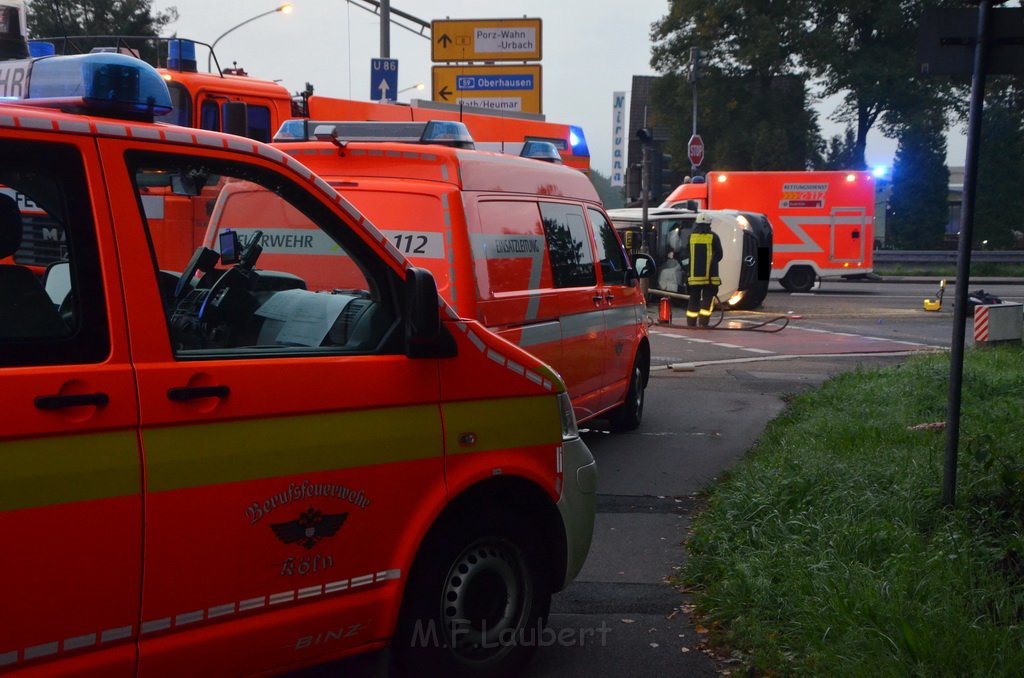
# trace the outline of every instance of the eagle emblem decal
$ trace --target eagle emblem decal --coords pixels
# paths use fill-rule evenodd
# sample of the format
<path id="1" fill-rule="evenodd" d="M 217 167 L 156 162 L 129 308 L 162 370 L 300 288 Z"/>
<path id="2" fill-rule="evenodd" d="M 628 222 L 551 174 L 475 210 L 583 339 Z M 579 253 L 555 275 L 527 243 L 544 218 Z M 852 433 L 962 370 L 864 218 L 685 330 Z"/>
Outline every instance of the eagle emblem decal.
<path id="1" fill-rule="evenodd" d="M 285 544 L 295 543 L 307 549 L 312 549 L 321 539 L 334 536 L 346 521 L 349 513 L 333 514 L 324 514 L 319 510 L 310 507 L 295 520 L 270 525 L 275 535 Z"/>

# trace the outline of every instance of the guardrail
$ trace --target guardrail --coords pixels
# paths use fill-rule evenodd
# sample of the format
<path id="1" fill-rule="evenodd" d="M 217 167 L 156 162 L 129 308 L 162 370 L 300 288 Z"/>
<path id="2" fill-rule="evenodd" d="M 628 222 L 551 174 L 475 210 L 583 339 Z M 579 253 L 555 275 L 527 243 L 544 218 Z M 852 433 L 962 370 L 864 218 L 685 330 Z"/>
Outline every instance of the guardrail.
<path id="1" fill-rule="evenodd" d="M 922 263 L 931 264 L 956 264 L 959 253 L 955 250 L 877 250 L 873 254 L 875 264 L 918 264 Z M 971 252 L 971 263 L 980 263 L 1024 264 L 1024 250 L 999 251 L 977 250 Z"/>

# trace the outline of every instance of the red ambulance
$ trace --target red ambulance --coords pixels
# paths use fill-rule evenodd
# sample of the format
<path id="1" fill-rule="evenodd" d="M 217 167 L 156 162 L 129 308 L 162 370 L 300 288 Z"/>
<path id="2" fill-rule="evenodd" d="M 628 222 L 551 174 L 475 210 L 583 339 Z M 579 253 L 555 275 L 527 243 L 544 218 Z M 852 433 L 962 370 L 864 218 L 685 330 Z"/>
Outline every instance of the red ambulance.
<path id="1" fill-rule="evenodd" d="M 700 181 L 680 184 L 663 203 L 661 207 L 687 207 L 694 209 L 734 210 L 761 213 L 767 216 L 773 229 L 773 247 L 771 275 L 789 292 L 806 292 L 811 290 L 821 277 L 859 278 L 871 274 L 873 269 L 875 183 L 873 175 L 866 171 L 771 171 L 721 172 L 711 171 Z"/>

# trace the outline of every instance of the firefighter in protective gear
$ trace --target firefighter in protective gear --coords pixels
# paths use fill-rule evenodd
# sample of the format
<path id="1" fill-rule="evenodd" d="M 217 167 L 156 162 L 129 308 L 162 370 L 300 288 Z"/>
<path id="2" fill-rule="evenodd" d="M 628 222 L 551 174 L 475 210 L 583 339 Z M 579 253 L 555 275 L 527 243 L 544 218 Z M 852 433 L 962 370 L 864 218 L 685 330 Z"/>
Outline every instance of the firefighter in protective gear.
<path id="1" fill-rule="evenodd" d="M 719 273 L 719 263 L 723 256 L 723 251 L 720 239 L 711 229 L 711 216 L 705 213 L 697 215 L 695 226 L 687 241 L 687 251 L 689 256 L 688 277 L 687 281 L 689 298 L 686 316 L 687 325 L 705 327 L 709 325 L 713 301 L 721 284 Z"/>

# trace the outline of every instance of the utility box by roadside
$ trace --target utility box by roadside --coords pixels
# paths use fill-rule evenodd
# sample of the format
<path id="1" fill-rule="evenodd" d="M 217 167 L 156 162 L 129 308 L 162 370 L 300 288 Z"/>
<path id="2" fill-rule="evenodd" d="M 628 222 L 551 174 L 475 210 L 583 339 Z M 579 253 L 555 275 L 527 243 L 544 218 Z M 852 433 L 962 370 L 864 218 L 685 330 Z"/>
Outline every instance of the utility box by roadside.
<path id="1" fill-rule="evenodd" d="M 1024 326 L 1024 304 L 1016 303 L 1003 303 L 990 305 L 977 305 L 974 309 L 974 336 L 976 345 L 985 345 L 1007 343 L 1021 343 Z"/>

